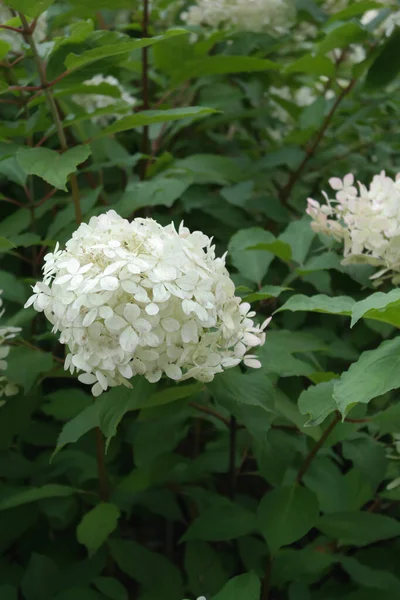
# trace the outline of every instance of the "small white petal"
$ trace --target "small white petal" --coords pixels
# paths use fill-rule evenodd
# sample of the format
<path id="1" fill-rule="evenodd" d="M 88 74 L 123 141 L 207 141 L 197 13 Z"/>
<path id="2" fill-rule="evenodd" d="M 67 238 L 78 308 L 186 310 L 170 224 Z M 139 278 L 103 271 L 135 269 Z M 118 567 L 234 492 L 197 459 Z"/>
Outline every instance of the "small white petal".
<path id="1" fill-rule="evenodd" d="M 182 375 L 182 373 L 181 368 L 176 365 L 172 364 L 165 366 L 164 370 L 166 374 L 170 379 L 177 380 L 181 379 Z"/>
<path id="2" fill-rule="evenodd" d="M 92 324 L 95 320 L 97 316 L 98 310 L 95 308 L 94 308 L 90 310 L 85 316 L 82 323 L 83 325 L 83 327 L 87 327 Z"/>
<path id="3" fill-rule="evenodd" d="M 138 335 L 133 328 L 129 326 L 122 332 L 119 338 L 119 341 L 121 345 L 122 349 L 131 354 L 135 351 L 136 348 L 139 341 Z"/>
<path id="4" fill-rule="evenodd" d="M 146 313 L 150 315 L 154 315 L 158 314 L 159 310 L 159 309 L 158 305 L 154 303 L 149 303 L 145 308 Z"/>
<path id="5" fill-rule="evenodd" d="M 112 291 L 116 290 L 119 286 L 119 281 L 116 277 L 110 276 L 105 276 L 107 277 L 103 277 L 100 281 L 100 286 L 103 290 L 108 291 Z"/>
<path id="6" fill-rule="evenodd" d="M 173 318 L 163 318 L 165 319 L 161 319 L 161 325 L 165 331 L 170 332 L 174 332 L 179 330 L 181 326 L 179 321 Z"/>
<path id="7" fill-rule="evenodd" d="M 107 329 L 111 331 L 117 331 L 125 327 L 126 327 L 127 323 L 126 323 L 125 319 L 114 314 L 114 315 L 105 319 L 104 324 Z"/>

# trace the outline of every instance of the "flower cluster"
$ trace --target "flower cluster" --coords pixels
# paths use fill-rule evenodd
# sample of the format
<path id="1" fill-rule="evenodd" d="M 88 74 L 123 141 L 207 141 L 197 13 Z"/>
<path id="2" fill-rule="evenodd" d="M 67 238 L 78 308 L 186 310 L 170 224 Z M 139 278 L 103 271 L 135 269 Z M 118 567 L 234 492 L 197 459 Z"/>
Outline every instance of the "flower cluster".
<path id="1" fill-rule="evenodd" d="M 10 45 L 10 50 L 20 53 L 24 46 L 24 39 L 21 34 L 10 30 L 0 29 L 0 39 Z M 39 16 L 33 35 L 33 37 L 36 43 L 42 42 L 45 38 L 47 34 L 47 17 L 45 12 Z M 14 16 L 10 9 L 0 3 L 0 21 L 3 25 L 13 18 Z"/>
<path id="2" fill-rule="evenodd" d="M 374 176 L 371 183 L 368 187 L 358 181 L 358 189 L 354 184 L 354 177 L 351 173 L 344 177 L 343 181 L 338 178 L 333 178 L 328 181 L 331 187 L 336 193 L 333 201 L 324 193 L 327 203 L 321 206 L 318 202 L 309 198 L 307 212 L 313 220 L 312 227 L 316 232 L 322 232 L 344 242 L 344 264 L 363 262 L 376 266 L 383 267 L 372 277 L 379 278 L 390 270 L 393 283 L 398 283 L 400 279 L 400 173 L 394 181 L 383 172 Z"/>
<path id="3" fill-rule="evenodd" d="M 197 0 L 193 6 L 189 7 L 188 11 L 181 15 L 182 19 L 189 25 L 198 25 L 203 24 L 215 28 L 223 27 L 235 29 L 241 31 L 261 32 L 265 31 L 272 34 L 285 34 L 293 23 L 295 16 L 294 2 L 290 0 Z"/>
<path id="4" fill-rule="evenodd" d="M 0 326 L 0 372 L 6 370 L 8 365 L 6 359 L 10 351 L 10 346 L 5 344 L 6 340 L 14 338 L 21 330 L 19 327 Z M 16 385 L 8 379 L 5 375 L 0 375 L 0 399 L 4 396 L 8 397 L 18 393 L 18 389 Z M 0 296 L 0 317 L 2 317 L 4 313 L 4 309 L 2 309 L 3 303 Z M 2 294 L 2 290 L 0 290 L 0 294 Z"/>
<path id="5" fill-rule="evenodd" d="M 254 326 L 250 306 L 234 296 L 235 288 L 226 269 L 224 258 L 217 258 L 210 238 L 198 231 L 190 232 L 182 223 L 177 233 L 173 224 L 163 227 L 153 220 L 138 218 L 130 222 L 111 210 L 97 217 L 92 217 L 89 224 L 81 224 L 67 243 L 64 251 L 57 248 L 45 257 L 44 279 L 33 287 L 34 294 L 25 305 L 44 312 L 55 332 L 61 331 L 60 341 L 69 347 L 65 369 L 85 371 L 79 378 L 83 383 L 94 384 L 92 392 L 96 397 L 110 386 L 129 385 L 128 380 L 136 374 L 144 375 L 150 382 L 157 382 L 163 374 L 176 381 L 193 378 L 206 382 L 211 381 L 216 374 L 243 361 L 248 367 L 259 368 L 261 363 L 248 350 L 264 343 L 267 321 L 260 326 Z"/>
<path id="6" fill-rule="evenodd" d="M 82 83 L 87 86 L 98 86 L 105 84 L 115 89 L 120 97 L 115 97 L 112 95 L 107 95 L 103 93 L 74 94 L 71 99 L 77 104 L 82 107 L 90 114 L 95 112 L 100 109 L 117 106 L 121 109 L 126 111 L 136 103 L 136 99 L 128 93 L 115 77 L 98 74 L 90 79 Z M 100 125 L 107 125 L 110 120 L 121 118 L 125 113 L 116 112 L 111 114 L 104 114 L 93 117 L 93 121 Z"/>

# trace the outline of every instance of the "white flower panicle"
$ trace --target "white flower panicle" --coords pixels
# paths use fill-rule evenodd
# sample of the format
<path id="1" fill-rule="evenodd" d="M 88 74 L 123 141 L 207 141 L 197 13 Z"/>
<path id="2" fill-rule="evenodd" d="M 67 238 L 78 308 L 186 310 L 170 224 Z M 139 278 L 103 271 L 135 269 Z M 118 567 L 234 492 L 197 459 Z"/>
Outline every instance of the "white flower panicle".
<path id="1" fill-rule="evenodd" d="M 252 348 L 264 344 L 267 321 L 256 327 L 252 319 L 256 314 L 234 294 L 235 288 L 225 267 L 224 257 L 217 258 L 210 238 L 198 231 L 190 232 L 182 223 L 177 232 L 173 224 L 163 227 L 153 220 L 137 218 L 130 222 L 111 210 L 97 217 L 92 217 L 88 224 L 81 224 L 67 243 L 65 250 L 56 249 L 45 257 L 44 279 L 33 287 L 34 293 L 25 306 L 33 305 L 37 311 L 43 311 L 56 332 L 61 332 L 60 341 L 69 347 L 65 369 L 84 371 L 78 380 L 93 385 L 92 392 L 96 396 L 109 387 L 122 384 L 129 386 L 129 380 L 136 374 L 144 375 L 150 382 L 157 382 L 163 374 L 176 381 L 192 378 L 208 383 L 218 373 L 243 361 L 248 367 L 259 368 L 261 364 L 254 355 L 246 353 Z"/>
<path id="2" fill-rule="evenodd" d="M 92 93 L 86 94 L 74 94 L 71 99 L 77 104 L 86 110 L 89 114 L 93 113 L 99 109 L 115 106 L 118 104 L 122 109 L 125 108 L 127 110 L 136 104 L 136 99 L 128 93 L 115 77 L 98 74 L 90 79 L 83 82 L 84 85 L 91 86 L 97 86 L 104 84 L 117 88 L 120 94 L 119 98 L 112 96 L 99 93 L 99 94 Z M 126 113 L 116 113 L 100 115 L 93 118 L 93 121 L 101 125 L 106 125 L 111 120 L 121 118 Z"/>
<path id="3" fill-rule="evenodd" d="M 240 31 L 261 32 L 267 32 L 275 34 L 285 34 L 293 24 L 295 16 L 295 4 L 293 0 L 196 0 L 195 4 L 182 14 L 181 18 L 189 25 L 204 25 L 215 28 L 233 28 Z"/>
<path id="4" fill-rule="evenodd" d="M 0 326 L 0 371 L 7 371 L 8 362 L 5 360 L 9 354 L 11 347 L 5 344 L 6 340 L 14 338 L 21 330 L 19 327 Z M 18 387 L 4 375 L 0 375 L 0 398 L 12 396 L 18 393 Z M 2 298 L 1 299 L 2 290 L 0 290 L 0 317 L 2 317 L 4 313 Z"/>
<path id="5" fill-rule="evenodd" d="M 19 33 L 10 30 L 0 29 L 0 39 L 10 45 L 13 52 L 21 52 L 25 44 L 23 36 Z M 46 13 L 42 13 L 39 17 L 37 21 L 33 36 L 36 43 L 41 43 L 46 38 L 47 32 L 47 18 Z M 5 24 L 14 17 L 12 11 L 7 7 L 0 3 L 0 23 Z"/>
<path id="6" fill-rule="evenodd" d="M 322 232 L 333 237 L 337 240 L 344 242 L 344 264 L 364 262 L 376 266 L 383 267 L 372 278 L 379 278 L 390 270 L 393 283 L 400 283 L 400 173 L 394 181 L 382 171 L 379 175 L 374 176 L 371 183 L 368 187 L 358 181 L 358 189 L 354 184 L 354 176 L 350 174 L 346 175 L 343 180 L 332 178 L 328 181 L 331 187 L 336 193 L 333 201 L 323 191 L 327 204 L 321 206 L 318 202 L 309 198 L 307 212 L 313 220 L 312 227 L 316 232 Z"/>

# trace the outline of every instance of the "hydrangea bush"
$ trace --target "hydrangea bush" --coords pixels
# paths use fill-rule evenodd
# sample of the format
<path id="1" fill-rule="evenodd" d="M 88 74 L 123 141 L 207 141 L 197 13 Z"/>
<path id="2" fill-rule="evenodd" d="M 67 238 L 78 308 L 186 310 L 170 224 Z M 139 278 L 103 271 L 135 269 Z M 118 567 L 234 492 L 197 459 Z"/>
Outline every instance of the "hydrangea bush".
<path id="1" fill-rule="evenodd" d="M 139 0 L 4 0 L 0 7 L 0 253 L 0 600 L 394 600 L 399 596 L 400 472 L 399 452 L 400 202 L 397 125 L 400 114 L 399 3 L 339 0 Z"/>

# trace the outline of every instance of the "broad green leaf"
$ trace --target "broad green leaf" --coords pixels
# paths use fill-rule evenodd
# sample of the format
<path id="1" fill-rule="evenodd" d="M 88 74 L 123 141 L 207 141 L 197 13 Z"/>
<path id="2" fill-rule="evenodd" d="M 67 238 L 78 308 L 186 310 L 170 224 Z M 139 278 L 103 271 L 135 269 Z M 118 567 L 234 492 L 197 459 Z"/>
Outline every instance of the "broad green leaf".
<path id="1" fill-rule="evenodd" d="M 258 58 L 246 56 L 233 56 L 216 55 L 185 62 L 179 72 L 177 71 L 172 78 L 171 85 L 174 87 L 183 82 L 189 79 L 213 75 L 229 74 L 245 72 L 253 72 L 279 69 L 279 65 L 267 59 Z"/>
<path id="2" fill-rule="evenodd" d="M 370 10 L 382 8 L 382 4 L 378 2 L 371 0 L 362 0 L 358 1 L 344 9 L 339 11 L 331 16 L 327 22 L 330 23 L 337 21 L 342 21 L 352 18 L 350 17 L 361 15 Z"/>
<path id="3" fill-rule="evenodd" d="M 318 53 L 325 54 L 337 48 L 344 48 L 354 43 L 359 43 L 363 41 L 368 37 L 368 33 L 364 28 L 357 24 L 352 22 L 340 24 L 329 32 L 323 40 L 318 45 Z"/>
<path id="4" fill-rule="evenodd" d="M 260 581 L 256 575 L 252 573 L 248 573 L 235 577 L 227 582 L 221 591 L 217 595 L 213 596 L 212 600 L 259 600 L 261 587 Z"/>
<path id="5" fill-rule="evenodd" d="M 12 402 L 6 402 L 1 408 L 0 431 L 0 449 L 4 450 L 11 447 L 15 436 L 28 429 L 30 422 L 30 418 L 32 414 L 36 409 L 40 401 L 39 397 L 32 395 L 25 396 L 20 395 L 12 397 Z M 1 538 L 0 541 L 1 546 Z"/>
<path id="6" fill-rule="evenodd" d="M 203 391 L 204 386 L 201 382 L 197 382 L 193 384 L 181 385 L 167 388 L 163 390 L 150 395 L 147 400 L 143 408 L 149 408 L 168 404 L 184 398 L 188 398 Z"/>
<path id="7" fill-rule="evenodd" d="M 85 393 L 81 389 L 75 388 L 70 388 L 66 389 L 61 389 L 53 392 L 44 398 L 44 403 L 41 408 L 44 413 L 51 416 L 57 420 L 62 421 L 67 421 L 75 417 L 85 408 L 93 405 L 93 397 Z"/>
<path id="8" fill-rule="evenodd" d="M 104 600 L 104 596 L 95 591 L 89 587 L 85 586 L 75 586 L 61 592 L 55 596 L 53 596 L 52 600 Z"/>
<path id="9" fill-rule="evenodd" d="M 348 371 L 344 372 L 341 377 L 334 385 L 334 398 L 340 411 L 344 417 L 352 407 L 359 403 L 367 403 L 371 400 L 389 391 L 400 387 L 400 336 L 394 339 L 385 341 L 375 349 L 363 352 L 357 362 L 351 365 Z"/>
<path id="10" fill-rule="evenodd" d="M 5 498 L 0 501 L 0 511 L 45 499 L 45 498 L 64 497 L 73 495 L 76 491 L 74 488 L 57 484 L 47 484 L 40 487 L 27 489 Z"/>
<path id="11" fill-rule="evenodd" d="M 400 40 L 400 32 L 396 27 L 393 33 L 389 39 L 378 53 L 376 58 L 369 69 L 366 79 L 366 87 L 371 89 L 380 88 L 389 84 L 397 75 L 400 69 L 400 60 L 399 56 Z"/>
<path id="12" fill-rule="evenodd" d="M 322 76 L 330 77 L 333 76 L 335 71 L 333 62 L 328 57 L 317 55 L 306 55 L 287 66 L 283 71 L 288 74 L 299 72 Z"/>
<path id="13" fill-rule="evenodd" d="M 26 302 L 27 298 L 27 287 L 11 272 L 4 270 L 0 270 L 0 288 L 2 291 L 2 298 L 18 304 L 22 305 Z"/>
<path id="14" fill-rule="evenodd" d="M 260 530 L 266 540 L 270 550 L 274 554 L 283 546 L 293 543 L 307 534 L 310 529 L 317 523 L 319 515 L 319 510 L 317 498 L 311 491 L 299 485 L 292 485 L 279 488 L 267 493 L 262 499 L 258 509 L 258 520 Z"/>
<path id="15" fill-rule="evenodd" d="M 199 541 L 194 542 L 187 542 L 185 545 L 185 559 L 184 557 L 185 572 L 187 573 L 189 586 L 195 597 L 202 593 L 206 589 L 211 594 L 213 594 L 221 589 L 228 579 L 228 572 L 222 560 L 223 556 L 209 544 Z"/>
<path id="16" fill-rule="evenodd" d="M 260 284 L 268 270 L 269 266 L 274 258 L 272 253 L 269 255 L 264 252 L 257 250 L 250 250 L 247 248 L 260 244 L 267 244 L 275 242 L 275 237 L 269 232 L 259 228 L 250 228 L 238 231 L 231 239 L 228 246 L 229 253 L 232 263 L 243 276 L 255 283 Z"/>
<path id="17" fill-rule="evenodd" d="M 367 298 L 357 303 L 353 306 L 352 312 L 351 327 L 352 327 L 362 318 L 366 318 L 384 322 L 395 326 L 396 327 L 400 327 L 400 289 L 396 288 L 387 293 L 377 292 L 371 295 Z"/>
<path id="18" fill-rule="evenodd" d="M 193 178 L 193 182 L 199 184 L 216 184 L 225 185 L 232 182 L 240 181 L 243 177 L 235 161 L 228 157 L 210 154 L 195 154 L 175 162 L 172 169 L 172 174 L 175 175 L 177 171 L 182 178 L 182 174 L 189 175 Z"/>
<path id="19" fill-rule="evenodd" d="M 315 233 L 310 226 L 309 218 L 303 218 L 291 222 L 279 238 L 282 241 L 290 245 L 292 250 L 292 257 L 298 264 L 302 265 L 307 257 L 312 243 L 315 237 Z"/>
<path id="20" fill-rule="evenodd" d="M 238 183 L 236 185 L 222 188 L 220 193 L 227 201 L 235 206 L 244 207 L 252 195 L 254 187 L 254 182 L 250 180 Z"/>
<path id="21" fill-rule="evenodd" d="M 308 415 L 309 419 L 305 424 L 305 426 L 314 426 L 318 425 L 324 421 L 326 417 L 336 410 L 337 406 L 333 398 L 334 379 L 327 382 L 322 382 L 314 386 L 311 386 L 301 393 L 298 402 L 300 412 L 304 415 Z"/>
<path id="22" fill-rule="evenodd" d="M 99 577 L 95 579 L 94 584 L 101 593 L 105 596 L 111 600 L 129 600 L 128 593 L 123 585 L 117 579 L 110 577 Z"/>
<path id="23" fill-rule="evenodd" d="M 181 576 L 179 570 L 166 558 L 160 554 L 153 552 L 133 541 L 120 539 L 116 540 L 112 539 L 109 543 L 112 558 L 116 563 L 120 569 L 130 577 L 146 587 L 148 593 L 152 592 L 154 598 L 159 598 L 165 600 L 175 600 L 183 598 L 183 586 Z"/>
<path id="24" fill-rule="evenodd" d="M 22 578 L 21 586 L 25 600 L 49 600 L 53 598 L 58 586 L 60 572 L 56 564 L 47 556 L 35 553 L 30 556 L 29 562 Z"/>
<path id="25" fill-rule="evenodd" d="M 79 55 L 72 53 L 68 54 L 65 63 L 66 68 L 70 70 L 75 70 L 84 66 L 105 58 L 126 54 L 134 51 L 160 42 L 171 37 L 189 33 L 183 29 L 173 29 L 168 31 L 163 35 L 148 38 L 144 38 L 137 40 L 126 41 L 109 45 L 100 46 L 86 51 Z"/>
<path id="26" fill-rule="evenodd" d="M 8 365 L 6 371 L 7 377 L 12 381 L 19 385 L 23 386 L 25 394 L 32 388 L 40 374 L 46 373 L 53 368 L 53 357 L 51 353 L 35 350 L 25 347 L 18 347 L 11 352 L 7 358 Z M 20 368 L 22 364 L 25 368 Z"/>
<path id="27" fill-rule="evenodd" d="M 343 267 L 341 265 L 340 259 L 336 253 L 331 252 L 327 252 L 316 256 L 314 256 L 308 260 L 306 264 L 296 269 L 299 274 L 302 275 L 315 272 L 317 271 L 334 269 L 339 271 L 343 271 Z"/>
<path id="28" fill-rule="evenodd" d="M 205 107 L 195 106 L 190 107 L 162 110 L 153 110 L 143 111 L 133 115 L 127 116 L 117 120 L 112 124 L 107 127 L 94 137 L 95 139 L 109 135 L 136 128 L 153 124 L 178 120 L 188 118 L 199 118 L 216 112 L 214 109 Z"/>
<path id="29" fill-rule="evenodd" d="M 4 175 L 8 179 L 20 186 L 24 186 L 27 180 L 27 176 L 26 172 L 22 169 L 17 160 L 16 156 L 12 156 L 0 161 L 0 174 Z M 23 211 L 26 210 L 29 216 L 29 212 L 25 209 L 19 209 Z M 6 235 L 12 232 L 6 231 Z"/>
<path id="30" fill-rule="evenodd" d="M 18 600 L 18 592 L 17 588 L 11 585 L 5 584 L 7 585 L 0 585 L 0 597 L 4 600 Z"/>
<path id="31" fill-rule="evenodd" d="M 200 540 L 211 541 L 221 541 L 234 539 L 251 533 L 257 530 L 257 523 L 255 514 L 249 510 L 237 504 L 227 503 L 226 505 L 213 507 L 200 512 L 200 514 L 191 524 L 183 536 L 182 541 Z"/>
<path id="32" fill-rule="evenodd" d="M 282 260 L 286 262 L 290 261 L 292 257 L 292 252 L 291 248 L 289 244 L 279 239 L 269 242 L 265 243 L 265 242 L 254 245 L 249 246 L 246 250 L 262 250 L 270 253 L 278 257 Z"/>
<path id="33" fill-rule="evenodd" d="M 385 570 L 372 568 L 370 565 L 365 565 L 352 557 L 341 556 L 340 563 L 344 570 L 349 574 L 353 581 L 364 587 L 370 587 L 376 590 L 383 590 L 391 593 L 393 597 L 400 596 L 400 579 L 390 572 Z"/>
<path id="34" fill-rule="evenodd" d="M 15 244 L 8 239 L 4 237 L 0 237 L 0 251 L 7 250 L 11 249 L 16 247 Z"/>
<path id="35" fill-rule="evenodd" d="M 53 4 L 55 0 L 7 0 L 7 6 L 30 17 L 34 18 L 37 17 L 44 12 Z"/>
<path id="36" fill-rule="evenodd" d="M 132 213 L 141 208 L 161 205 L 171 207 L 176 200 L 178 200 L 190 184 L 190 180 L 184 177 L 183 179 L 159 177 L 149 181 L 132 182 L 127 186 L 120 201 L 115 205 L 115 209 L 122 217 L 129 217 Z"/>
<path id="37" fill-rule="evenodd" d="M 308 297 L 303 295 L 294 295 L 281 307 L 275 312 L 277 313 L 282 311 L 289 310 L 294 312 L 301 311 L 322 313 L 343 315 L 350 316 L 352 308 L 356 302 L 352 298 L 345 296 L 330 297 L 325 295 L 320 294 L 315 296 Z"/>
<path id="38" fill-rule="evenodd" d="M 66 423 L 62 430 L 58 439 L 56 448 L 54 452 L 53 456 L 67 444 L 76 442 L 84 435 L 91 430 L 99 426 L 99 413 L 104 396 L 94 403 L 87 407 L 74 418 Z"/>
<path id="39" fill-rule="evenodd" d="M 266 285 L 261 287 L 259 291 L 253 293 L 246 296 L 244 296 L 243 300 L 250 303 L 259 301 L 271 298 L 275 298 L 279 297 L 282 293 L 291 289 L 291 288 L 276 286 Z"/>
<path id="40" fill-rule="evenodd" d="M 62 190 L 67 191 L 66 183 L 68 175 L 75 172 L 78 165 L 85 161 L 90 154 L 90 150 L 89 146 L 76 146 L 59 155 L 56 151 L 41 147 L 37 148 L 21 148 L 17 153 L 17 159 L 20 165 L 27 174 L 35 175 L 43 179 L 56 188 Z"/>
<path id="41" fill-rule="evenodd" d="M 367 511 L 361 512 L 350 512 L 338 513 L 321 517 L 316 525 L 321 532 L 345 545 L 364 546 L 376 542 L 396 537 L 400 535 L 400 523 L 394 519 L 384 515 L 375 514 Z"/>
<path id="42" fill-rule="evenodd" d="M 117 527 L 118 520 L 120 516 L 120 510 L 115 504 L 109 503 L 101 503 L 84 515 L 77 528 L 77 538 L 80 543 L 86 546 L 89 556 L 93 554 L 101 547 L 111 534 Z"/>

